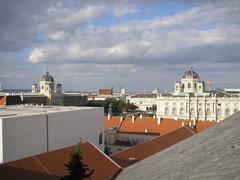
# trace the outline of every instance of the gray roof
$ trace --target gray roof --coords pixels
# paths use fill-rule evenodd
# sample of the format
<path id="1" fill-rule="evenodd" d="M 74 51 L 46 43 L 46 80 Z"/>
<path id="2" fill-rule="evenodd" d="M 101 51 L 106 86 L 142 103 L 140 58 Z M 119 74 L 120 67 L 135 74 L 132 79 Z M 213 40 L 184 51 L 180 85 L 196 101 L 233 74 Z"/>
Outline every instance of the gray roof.
<path id="1" fill-rule="evenodd" d="M 214 179 L 218 180 L 233 179 L 240 179 L 240 112 L 238 112 L 229 117 L 212 127 L 185 140 L 171 147 L 133 165 L 127 168 L 119 175 L 118 179 L 132 179 L 130 180 L 138 179 L 163 179 L 167 180 L 176 179 Z"/>
<path id="2" fill-rule="evenodd" d="M 190 69 L 186 71 L 182 77 L 184 79 L 200 79 L 199 75 L 194 71 L 193 71 L 191 67 Z"/>
<path id="3" fill-rule="evenodd" d="M 40 79 L 43 81 L 49 81 L 54 82 L 54 78 L 50 75 L 48 71 L 46 71 L 45 75 L 42 75 L 44 76 Z"/>

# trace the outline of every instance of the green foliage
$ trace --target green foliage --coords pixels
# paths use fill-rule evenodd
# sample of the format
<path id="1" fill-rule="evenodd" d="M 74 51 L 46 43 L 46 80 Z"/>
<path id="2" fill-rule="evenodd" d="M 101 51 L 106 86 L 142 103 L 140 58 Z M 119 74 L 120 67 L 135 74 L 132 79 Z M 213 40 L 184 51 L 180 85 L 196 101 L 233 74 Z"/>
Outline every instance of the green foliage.
<path id="1" fill-rule="evenodd" d="M 114 99 L 116 98 L 108 98 L 103 101 L 99 101 L 93 100 L 94 101 L 89 101 L 86 106 L 87 106 L 104 107 L 104 111 L 106 115 L 108 112 L 109 105 L 111 104 L 113 114 L 119 115 L 120 114 L 124 112 L 125 111 L 130 112 L 138 108 L 136 105 L 128 103 L 123 102 L 125 101 Z"/>
<path id="2" fill-rule="evenodd" d="M 82 159 L 81 152 L 80 150 L 76 150 L 78 151 L 70 155 L 71 156 L 71 160 L 66 164 L 64 164 L 67 168 L 68 172 L 69 170 L 69 175 L 62 177 L 62 180 L 81 180 L 85 178 L 88 178 L 93 174 L 94 170 L 91 170 L 91 172 L 87 166 L 88 165 L 83 164 Z"/>

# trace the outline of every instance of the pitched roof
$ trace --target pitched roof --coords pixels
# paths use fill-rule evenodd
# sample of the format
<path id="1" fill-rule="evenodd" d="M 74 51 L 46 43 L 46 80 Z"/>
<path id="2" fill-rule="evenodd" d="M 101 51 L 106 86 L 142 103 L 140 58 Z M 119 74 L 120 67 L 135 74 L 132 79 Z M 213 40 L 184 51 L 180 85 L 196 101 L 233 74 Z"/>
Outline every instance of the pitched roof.
<path id="1" fill-rule="evenodd" d="M 120 125 L 121 121 L 120 122 L 120 117 L 116 116 L 112 116 L 109 121 L 107 116 L 104 116 L 104 129 L 106 129 L 116 127 Z"/>
<path id="2" fill-rule="evenodd" d="M 131 148 L 114 154 L 110 156 L 110 157 L 122 167 L 126 167 L 131 165 L 150 156 L 167 148 L 170 146 L 175 144 L 195 134 L 195 132 L 188 127 L 182 127 L 162 136 L 157 137 L 151 140 L 139 145 L 137 145 Z"/>
<path id="3" fill-rule="evenodd" d="M 190 121 L 178 119 L 179 120 L 167 119 L 162 119 L 160 124 L 157 123 L 157 119 L 155 119 L 151 117 L 143 117 L 141 120 L 140 117 L 136 117 L 134 123 L 132 123 L 132 119 L 129 117 L 125 117 L 123 121 L 121 122 L 119 116 L 112 116 L 109 121 L 105 115 L 104 120 L 104 129 L 112 128 L 115 127 L 119 127 L 119 131 L 122 132 L 145 132 L 146 128 L 149 133 L 159 133 L 163 135 L 179 128 L 182 127 L 182 122 L 186 123 L 184 124 L 189 124 L 189 122 L 194 123 Z M 216 123 L 212 121 L 198 121 L 196 125 L 196 129 L 199 133 L 200 132 L 209 127 L 213 126 Z"/>
<path id="4" fill-rule="evenodd" d="M 239 179 L 240 169 L 239 165 L 240 163 L 240 122 L 239 124 L 240 116 L 240 111 L 220 122 L 214 126 L 183 141 L 165 150 L 135 164 L 127 168 L 120 173 L 118 179 L 129 179 L 133 180 L 138 179 L 204 179 Z"/>
<path id="5" fill-rule="evenodd" d="M 33 174 L 28 175 L 33 179 L 36 178 L 33 176 L 37 173 L 47 174 L 59 177 L 59 179 L 63 176 L 69 174 L 64 164 L 65 163 L 69 162 L 71 153 L 75 152 L 77 146 L 72 146 L 65 148 L 61 149 L 26 158 L 4 164 L 0 166 L 0 172 L 2 171 L 2 168 L 12 168 L 12 173 L 10 170 L 9 178 L 14 172 L 15 174 L 14 168 L 25 171 L 29 171 Z M 90 170 L 95 170 L 91 178 L 92 180 L 97 179 L 103 179 L 107 177 L 112 177 L 122 169 L 114 162 L 103 153 L 95 146 L 91 142 L 82 143 L 80 147 L 83 152 L 82 157 L 83 155 L 83 163 L 87 165 Z M 0 179 L 3 179 L 2 174 L 0 173 Z"/>
<path id="6" fill-rule="evenodd" d="M 151 117 L 144 117 L 141 119 L 138 116 L 132 124 L 132 118 L 125 118 L 121 125 L 119 129 L 119 131 L 123 132 L 127 131 L 128 132 L 145 132 L 146 128 L 148 132 L 157 132 L 161 134 L 159 135 L 163 135 L 165 134 L 181 127 L 182 127 L 182 120 L 179 120 L 175 121 L 171 119 L 163 119 L 160 124 L 157 124 L 157 119 L 155 119 Z"/>

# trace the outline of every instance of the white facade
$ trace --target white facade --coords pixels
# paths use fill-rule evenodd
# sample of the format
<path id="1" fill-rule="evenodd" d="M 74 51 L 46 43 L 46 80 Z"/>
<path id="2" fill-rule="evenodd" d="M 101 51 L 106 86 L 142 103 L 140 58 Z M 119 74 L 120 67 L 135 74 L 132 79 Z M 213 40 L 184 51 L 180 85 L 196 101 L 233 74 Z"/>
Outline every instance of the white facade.
<path id="1" fill-rule="evenodd" d="M 153 94 L 149 93 L 151 94 L 138 94 L 134 95 L 129 98 L 129 103 L 133 103 L 134 105 L 138 106 L 138 108 L 142 111 L 147 111 L 152 110 L 153 105 L 157 105 L 157 94 Z"/>
<path id="2" fill-rule="evenodd" d="M 102 150 L 104 149 L 103 128 L 103 108 L 77 107 L 51 107 L 19 106 L 10 107 L 0 108 L 0 163 L 11 161 L 46 152 L 77 144 L 79 140 L 90 141 Z"/>
<path id="3" fill-rule="evenodd" d="M 215 121 L 219 121 L 240 110 L 240 96 L 226 94 L 222 93 L 214 92 L 205 92 L 204 82 L 200 81 L 199 75 L 191 69 L 185 72 L 183 77 L 180 82 L 175 82 L 175 90 L 174 94 L 167 94 L 169 95 L 161 94 L 157 99 L 157 116 L 164 118 L 184 119 L 207 120 Z M 183 89 L 179 90 L 182 84 L 185 84 Z M 189 82 L 191 84 L 188 86 Z"/>

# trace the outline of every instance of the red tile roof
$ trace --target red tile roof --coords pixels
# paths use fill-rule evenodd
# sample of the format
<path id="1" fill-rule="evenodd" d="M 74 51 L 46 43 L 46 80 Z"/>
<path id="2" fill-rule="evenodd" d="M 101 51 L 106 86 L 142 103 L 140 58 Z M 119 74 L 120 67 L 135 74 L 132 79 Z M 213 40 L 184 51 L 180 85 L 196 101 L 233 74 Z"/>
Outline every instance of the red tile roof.
<path id="1" fill-rule="evenodd" d="M 104 116 L 104 129 L 106 129 L 116 127 L 120 125 L 121 121 L 120 122 L 120 117 L 118 116 L 112 116 L 109 121 L 107 116 Z"/>
<path id="2" fill-rule="evenodd" d="M 0 172 L 2 172 L 2 168 L 17 168 L 18 170 L 29 171 L 32 173 L 32 179 L 35 178 L 33 173 L 40 173 L 47 174 L 59 177 L 59 180 L 63 176 L 67 175 L 69 173 L 63 163 L 69 162 L 70 158 L 70 154 L 76 150 L 76 146 L 69 147 L 53 151 L 23 159 L 7 163 L 0 166 Z M 93 180 L 104 179 L 107 177 L 111 177 L 118 173 L 122 169 L 114 162 L 98 149 L 97 149 L 92 143 L 88 142 L 80 145 L 80 147 L 83 152 L 83 163 L 87 165 L 90 170 L 95 170 L 91 178 Z M 15 171 L 10 171 L 9 178 L 13 172 L 14 174 Z M 0 173 L 0 180 L 4 179 Z"/>
<path id="3" fill-rule="evenodd" d="M 186 123 L 184 124 L 189 124 L 190 121 L 193 125 L 193 121 L 186 120 L 182 120 L 178 119 L 179 120 L 167 119 L 162 119 L 160 125 L 157 124 L 157 119 L 153 119 L 152 117 L 143 117 L 141 120 L 139 116 L 135 119 L 134 123 L 132 123 L 132 119 L 129 117 L 125 117 L 122 123 L 121 124 L 120 117 L 118 116 L 112 116 L 109 121 L 105 115 L 104 120 L 104 129 L 112 128 L 115 127 L 119 126 L 119 131 L 122 132 L 144 132 L 147 128 L 147 132 L 154 133 L 159 133 L 163 135 L 181 127 L 182 127 L 182 122 Z M 198 121 L 196 125 L 196 130 L 199 132 L 203 131 L 203 130 L 212 126 L 216 123 L 212 121 Z"/>
<path id="4" fill-rule="evenodd" d="M 131 148 L 111 155 L 110 157 L 122 167 L 124 168 L 133 164 L 148 157 L 165 149 L 172 145 L 173 145 L 195 134 L 194 130 L 190 128 L 185 126 L 171 132 L 162 136 L 160 136 L 142 144 L 138 145 L 135 146 Z"/>
<path id="5" fill-rule="evenodd" d="M 147 130 L 147 132 L 151 132 L 160 133 L 160 135 L 163 135 L 179 128 L 182 127 L 182 123 L 188 124 L 191 122 L 193 125 L 193 121 L 186 120 L 182 120 L 178 119 L 179 120 L 167 119 L 162 119 L 160 124 L 157 123 L 157 119 L 153 119 L 152 117 L 143 117 L 141 120 L 139 116 L 135 119 L 134 123 L 132 123 L 132 119 L 130 117 L 126 117 L 120 125 L 119 130 L 121 132 L 145 132 L 146 128 Z M 197 131 L 201 131 L 215 124 L 215 122 L 207 121 L 198 121 L 196 125 L 196 129 Z"/>
<path id="6" fill-rule="evenodd" d="M 188 121 L 178 120 L 177 121 L 170 119 L 162 119 L 160 124 L 158 126 L 157 121 L 157 119 L 153 119 L 152 117 L 143 117 L 141 120 L 138 116 L 135 120 L 133 124 L 132 121 L 132 119 L 128 117 L 126 118 L 125 118 L 119 129 L 119 131 L 136 132 L 145 132 L 146 128 L 148 132 L 153 132 L 160 133 L 160 135 L 163 135 L 179 128 L 182 127 L 182 122 L 186 122 L 188 125 Z"/>
<path id="7" fill-rule="evenodd" d="M 196 130 L 199 132 L 200 132 L 214 125 L 216 123 L 212 121 L 198 121 L 196 126 Z"/>

